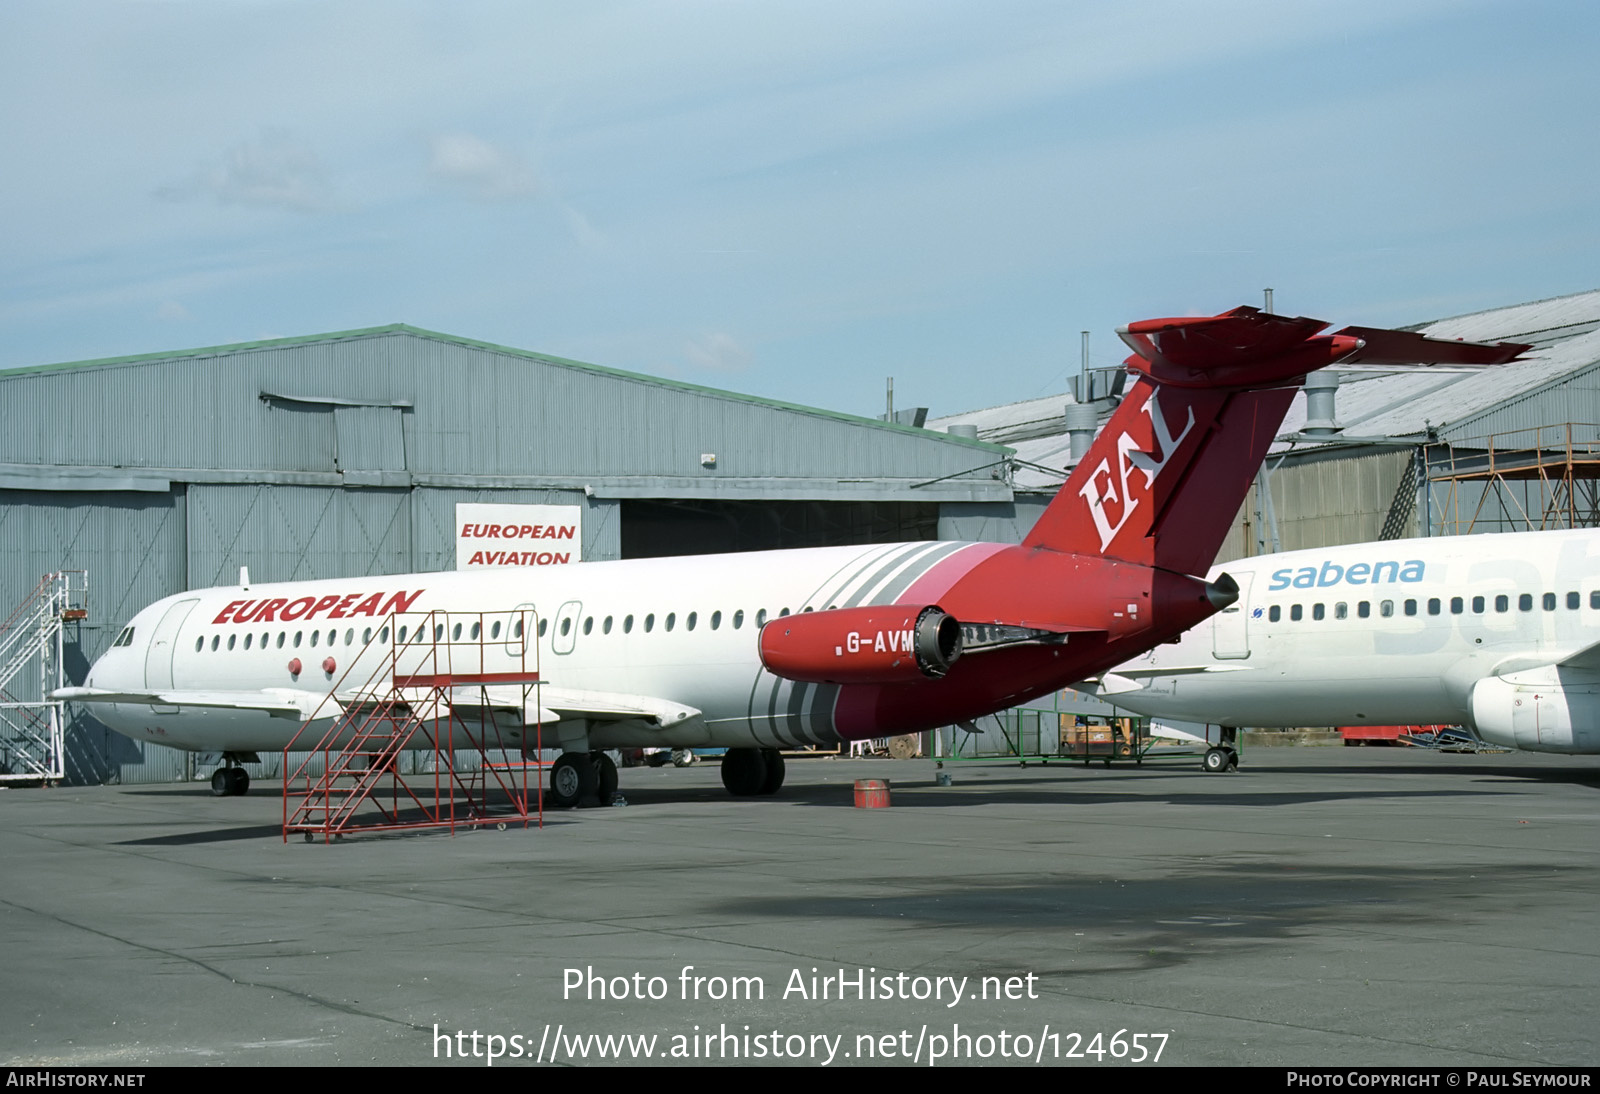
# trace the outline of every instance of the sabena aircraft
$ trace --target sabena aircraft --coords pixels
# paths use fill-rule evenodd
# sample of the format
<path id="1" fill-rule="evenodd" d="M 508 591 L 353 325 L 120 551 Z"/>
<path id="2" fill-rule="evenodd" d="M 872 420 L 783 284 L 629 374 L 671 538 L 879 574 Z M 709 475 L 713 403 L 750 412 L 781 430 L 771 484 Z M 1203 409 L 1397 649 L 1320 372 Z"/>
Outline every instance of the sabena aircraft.
<path id="1" fill-rule="evenodd" d="M 1240 592 L 1238 601 L 1173 644 L 1160 645 L 1081 687 L 1124 709 L 1166 720 L 1230 728 L 1302 726 L 1312 716 L 1321 725 L 1463 724 L 1488 743 L 1541 752 L 1600 754 L 1600 530 L 1568 530 L 1396 540 L 1261 556 L 1227 564 Z M 1212 748 L 1205 757 L 1208 770 L 1220 769 L 1231 760 Z"/>
<path id="2" fill-rule="evenodd" d="M 528 695 L 514 688 L 494 693 L 495 721 L 518 747 L 558 747 L 548 794 L 558 806 L 614 794 L 617 770 L 603 750 L 636 746 L 727 747 L 721 778 L 734 795 L 774 794 L 784 779 L 781 750 L 962 724 L 1098 674 L 1176 636 L 1236 601 L 1237 585 L 1226 574 L 1204 577 L 1304 375 L 1343 362 L 1484 365 L 1509 360 L 1526 347 L 1438 341 L 1414 334 L 1352 327 L 1324 336 L 1325 323 L 1241 307 L 1220 315 L 1142 321 L 1118 332 L 1129 347 L 1130 390 L 1022 544 L 928 542 L 582 563 L 555 570 L 434 573 L 217 588 L 176 594 L 138 612 L 81 686 L 59 690 L 55 697 L 89 705 L 99 720 L 134 739 L 223 755 L 211 785 L 218 796 L 245 792 L 249 780 L 237 764 L 285 747 L 305 719 L 317 735 L 338 725 L 322 701 L 359 705 L 363 696 L 336 694 L 337 680 L 366 678 L 338 659 L 382 658 L 401 637 L 399 612 L 504 613 L 506 664 L 522 654 L 514 610 L 535 609 L 541 683 Z"/>

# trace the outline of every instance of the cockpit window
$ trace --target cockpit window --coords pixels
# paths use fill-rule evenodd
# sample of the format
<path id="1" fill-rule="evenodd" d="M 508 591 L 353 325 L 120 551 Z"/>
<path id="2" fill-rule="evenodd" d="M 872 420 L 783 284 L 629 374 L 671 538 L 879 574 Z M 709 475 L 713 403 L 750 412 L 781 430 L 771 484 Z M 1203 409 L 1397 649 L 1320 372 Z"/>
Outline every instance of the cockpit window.
<path id="1" fill-rule="evenodd" d="M 134 633 L 134 627 L 128 626 L 121 633 L 113 644 L 114 647 L 125 647 L 131 645 Z"/>

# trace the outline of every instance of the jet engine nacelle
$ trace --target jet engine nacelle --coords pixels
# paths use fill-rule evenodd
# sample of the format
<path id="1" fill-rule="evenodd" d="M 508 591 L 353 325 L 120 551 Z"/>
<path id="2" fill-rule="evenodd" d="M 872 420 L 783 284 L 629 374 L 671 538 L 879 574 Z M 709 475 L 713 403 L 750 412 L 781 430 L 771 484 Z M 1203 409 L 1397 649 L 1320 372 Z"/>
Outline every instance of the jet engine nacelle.
<path id="1" fill-rule="evenodd" d="M 774 675 L 796 681 L 843 684 L 874 683 L 902 683 L 943 677 L 962 651 L 960 622 L 936 606 L 887 605 L 808 612 L 771 619 L 760 632 L 759 651 L 764 667 Z"/>
<path id="2" fill-rule="evenodd" d="M 1470 697 L 1473 725 L 1484 740 L 1514 749 L 1562 753 L 1600 753 L 1600 683 L 1567 684 L 1559 682 L 1519 682 L 1514 678 L 1493 677 L 1475 683 Z"/>

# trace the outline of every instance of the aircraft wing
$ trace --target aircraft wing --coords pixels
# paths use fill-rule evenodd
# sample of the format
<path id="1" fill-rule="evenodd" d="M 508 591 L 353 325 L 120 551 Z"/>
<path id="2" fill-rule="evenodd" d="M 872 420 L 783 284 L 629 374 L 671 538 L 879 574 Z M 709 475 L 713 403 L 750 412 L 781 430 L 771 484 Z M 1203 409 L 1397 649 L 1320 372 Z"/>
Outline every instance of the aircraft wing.
<path id="1" fill-rule="evenodd" d="M 52 692 L 51 700 L 81 703 L 121 703 L 180 707 L 184 706 L 243 711 L 259 711 L 271 716 L 302 721 L 311 716 L 327 697 L 323 694 L 293 689 L 272 689 L 251 691 L 185 690 L 172 689 L 137 691 L 119 691 L 108 689 L 84 687 L 66 687 Z"/>
<path id="2" fill-rule="evenodd" d="M 703 714 L 698 708 L 653 696 L 563 688 L 541 683 L 529 694 L 525 705 L 523 688 L 494 685 L 485 689 L 471 688 L 457 689 L 449 696 L 453 710 L 463 712 L 484 707 L 520 711 L 527 725 L 537 720 L 547 724 L 568 720 L 584 719 L 597 722 L 642 721 L 660 728 L 673 727 Z"/>
<path id="3" fill-rule="evenodd" d="M 1558 667 L 1563 667 L 1596 671 L 1600 671 L 1600 643 L 1596 643 L 1578 650 L 1555 662 Z"/>

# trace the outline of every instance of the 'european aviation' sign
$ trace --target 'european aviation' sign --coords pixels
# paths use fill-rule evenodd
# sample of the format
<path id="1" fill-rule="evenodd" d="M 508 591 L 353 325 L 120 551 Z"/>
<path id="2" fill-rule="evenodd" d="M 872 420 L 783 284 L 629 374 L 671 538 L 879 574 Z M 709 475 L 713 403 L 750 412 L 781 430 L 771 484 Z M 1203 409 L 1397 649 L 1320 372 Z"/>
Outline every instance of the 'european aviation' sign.
<path id="1" fill-rule="evenodd" d="M 520 505 L 459 503 L 455 507 L 456 541 L 456 564 L 458 570 L 513 567 L 541 567 L 579 562 L 581 555 L 581 506 Z"/>

